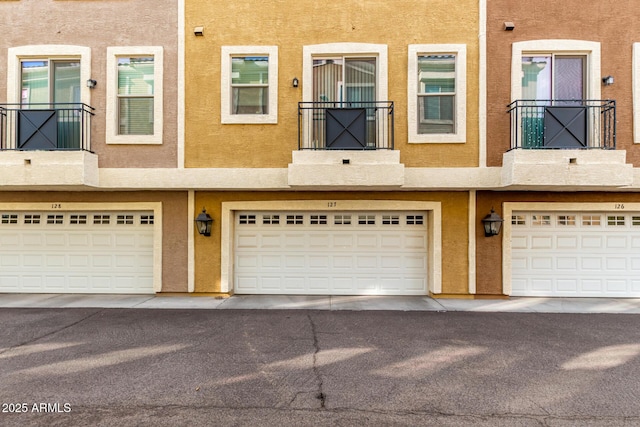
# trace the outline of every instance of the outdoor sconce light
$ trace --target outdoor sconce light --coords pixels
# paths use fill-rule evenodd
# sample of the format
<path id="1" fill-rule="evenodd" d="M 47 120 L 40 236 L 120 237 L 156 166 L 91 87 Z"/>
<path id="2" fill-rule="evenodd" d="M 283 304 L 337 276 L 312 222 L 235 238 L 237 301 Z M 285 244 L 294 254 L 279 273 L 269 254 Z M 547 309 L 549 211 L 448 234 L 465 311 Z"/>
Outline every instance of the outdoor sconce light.
<path id="1" fill-rule="evenodd" d="M 606 86 L 612 85 L 614 82 L 614 77 L 610 75 L 609 76 L 603 77 L 602 80 L 603 84 Z"/>
<path id="2" fill-rule="evenodd" d="M 515 27 L 515 24 L 512 22 L 504 22 L 504 30 L 507 31 L 513 31 Z"/>
<path id="3" fill-rule="evenodd" d="M 489 237 L 494 236 L 499 234 L 503 220 L 499 215 L 495 213 L 494 209 L 492 208 L 490 213 L 482 220 L 484 228 L 485 233 L 485 237 Z"/>
<path id="4" fill-rule="evenodd" d="M 93 79 L 88 79 L 86 82 L 86 86 L 91 89 L 95 88 L 97 84 L 97 81 Z"/>
<path id="5" fill-rule="evenodd" d="M 299 81 L 297 77 L 294 77 L 292 83 L 292 87 L 297 88 L 299 85 Z"/>
<path id="6" fill-rule="evenodd" d="M 202 26 L 198 26 L 194 28 L 194 35 L 198 37 L 204 35 L 204 27 Z"/>
<path id="7" fill-rule="evenodd" d="M 206 213 L 206 209 L 204 207 L 202 211 L 196 218 L 195 221 L 197 229 L 200 235 L 207 236 L 211 236 L 211 231 L 213 220 L 210 215 Z"/>

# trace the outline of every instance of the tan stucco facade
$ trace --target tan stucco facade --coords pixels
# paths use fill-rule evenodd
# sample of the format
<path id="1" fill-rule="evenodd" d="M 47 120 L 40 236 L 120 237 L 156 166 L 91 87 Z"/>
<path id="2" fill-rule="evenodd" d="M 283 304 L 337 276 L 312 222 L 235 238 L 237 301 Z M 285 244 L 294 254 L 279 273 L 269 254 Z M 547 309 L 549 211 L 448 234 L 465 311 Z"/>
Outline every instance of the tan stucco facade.
<path id="1" fill-rule="evenodd" d="M 453 2 L 442 0 L 423 1 L 407 0 L 391 2 L 318 2 L 310 0 L 290 2 L 274 2 L 246 1 L 241 4 L 199 0 L 187 2 L 185 14 L 185 53 L 186 57 L 185 80 L 190 83 L 186 87 L 185 166 L 197 168 L 237 167 L 258 168 L 285 168 L 291 161 L 292 152 L 298 149 L 298 105 L 307 82 L 303 81 L 303 47 L 331 43 L 359 43 L 386 45 L 388 53 L 388 100 L 395 103 L 395 148 L 400 151 L 400 162 L 407 167 L 473 167 L 478 165 L 479 115 L 478 105 L 479 81 L 478 2 L 469 0 Z M 467 52 L 466 75 L 466 143 L 408 143 L 407 86 L 408 46 L 413 44 L 465 44 Z M 276 124 L 221 124 L 221 50 L 223 46 L 278 46 L 278 75 L 277 82 L 278 112 Z M 195 36 L 192 30 L 203 26 L 203 36 Z M 299 88 L 291 87 L 294 77 L 300 80 Z"/>

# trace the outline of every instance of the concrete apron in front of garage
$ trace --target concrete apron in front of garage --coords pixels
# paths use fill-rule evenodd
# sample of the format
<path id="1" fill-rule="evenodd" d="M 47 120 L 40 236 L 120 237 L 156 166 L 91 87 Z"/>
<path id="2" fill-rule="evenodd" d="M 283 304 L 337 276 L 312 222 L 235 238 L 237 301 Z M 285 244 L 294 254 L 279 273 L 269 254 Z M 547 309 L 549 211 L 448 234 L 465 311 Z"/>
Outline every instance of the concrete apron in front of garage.
<path id="1" fill-rule="evenodd" d="M 503 300 L 439 299 L 422 296 L 302 296 L 280 295 L 237 295 L 226 298 L 209 296 L 169 295 L 122 295 L 36 294 L 0 294 L 0 308 L 133 308 L 156 309 L 244 309 L 251 310 L 274 309 L 341 310 L 440 311 L 513 312 L 567 313 L 640 313 L 640 299 L 570 298 L 554 298 L 520 297 Z"/>

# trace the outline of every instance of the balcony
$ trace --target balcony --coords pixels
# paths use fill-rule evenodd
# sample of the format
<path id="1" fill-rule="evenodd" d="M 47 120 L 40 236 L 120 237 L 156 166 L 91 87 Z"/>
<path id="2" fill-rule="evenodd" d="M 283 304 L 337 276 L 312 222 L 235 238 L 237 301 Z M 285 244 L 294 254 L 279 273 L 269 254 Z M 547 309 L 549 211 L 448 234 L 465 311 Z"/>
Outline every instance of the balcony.
<path id="1" fill-rule="evenodd" d="M 298 106 L 298 150 L 394 150 L 394 114 L 393 101 L 359 101 L 357 102 L 300 102 Z"/>
<path id="2" fill-rule="evenodd" d="M 52 189 L 57 187 L 67 189 L 98 185 L 98 160 L 96 155 L 90 151 L 90 124 L 94 109 L 86 104 L 78 103 L 47 103 L 45 104 L 0 104 L 0 167 L 3 187 L 31 189 Z"/>
<path id="3" fill-rule="evenodd" d="M 508 112 L 510 116 L 511 149 L 616 149 L 616 108 L 615 101 L 609 100 L 518 100 L 508 105 Z"/>
<path id="4" fill-rule="evenodd" d="M 48 151 L 67 150 L 73 150 L 90 151 L 90 122 L 93 115 L 93 108 L 85 104 L 79 103 L 47 103 L 33 104 L 0 104 L 0 150 L 44 150 Z"/>
<path id="5" fill-rule="evenodd" d="M 605 100 L 518 100 L 508 106 L 511 126 L 511 149 L 503 155 L 502 185 L 506 187 L 537 190 L 544 188 L 559 190 L 608 190 L 621 188 L 631 185 L 633 181 L 633 166 L 626 163 L 626 151 L 616 149 L 616 108 L 615 101 Z"/>

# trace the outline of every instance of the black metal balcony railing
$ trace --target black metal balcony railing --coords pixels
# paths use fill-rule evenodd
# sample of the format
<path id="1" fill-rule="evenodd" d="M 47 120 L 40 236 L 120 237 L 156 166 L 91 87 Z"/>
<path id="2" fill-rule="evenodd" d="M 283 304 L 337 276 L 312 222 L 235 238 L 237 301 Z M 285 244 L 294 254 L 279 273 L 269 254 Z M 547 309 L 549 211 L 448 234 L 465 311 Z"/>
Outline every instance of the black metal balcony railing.
<path id="1" fill-rule="evenodd" d="M 394 110 L 392 101 L 362 101 L 360 102 L 300 102 L 298 106 L 298 144 L 300 150 L 367 150 L 394 149 Z"/>
<path id="2" fill-rule="evenodd" d="M 616 110 L 615 101 L 611 100 L 518 100 L 508 105 L 508 111 L 510 115 L 511 149 L 521 148 L 526 149 L 616 149 Z"/>
<path id="3" fill-rule="evenodd" d="M 94 108 L 82 103 L 32 103 L 28 104 L 0 104 L 0 150 L 77 150 L 90 151 L 90 123 Z"/>

